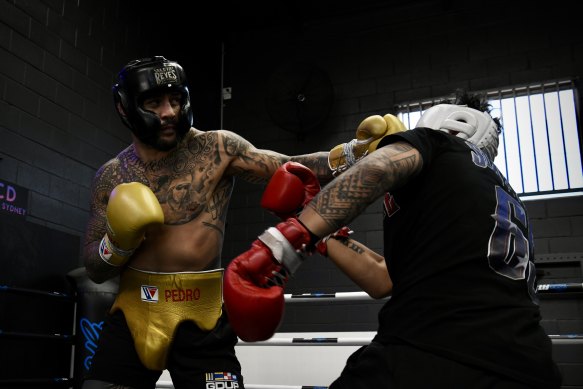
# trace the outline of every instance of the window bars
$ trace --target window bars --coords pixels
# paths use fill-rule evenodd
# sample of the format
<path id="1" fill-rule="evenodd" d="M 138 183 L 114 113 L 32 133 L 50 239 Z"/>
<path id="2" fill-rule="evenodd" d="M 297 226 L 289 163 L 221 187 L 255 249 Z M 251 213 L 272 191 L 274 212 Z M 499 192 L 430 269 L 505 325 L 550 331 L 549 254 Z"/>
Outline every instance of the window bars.
<path id="1" fill-rule="evenodd" d="M 577 101 L 576 88 L 573 81 L 559 81 L 514 88 L 486 91 L 492 109 L 491 116 L 500 117 L 503 125 L 498 152 L 495 163 L 521 197 L 526 198 L 536 195 L 546 198 L 559 196 L 583 191 L 583 173 L 581 155 L 581 137 L 578 130 Z M 447 97 L 400 105 L 398 115 L 408 128 L 414 128 L 424 110 Z"/>

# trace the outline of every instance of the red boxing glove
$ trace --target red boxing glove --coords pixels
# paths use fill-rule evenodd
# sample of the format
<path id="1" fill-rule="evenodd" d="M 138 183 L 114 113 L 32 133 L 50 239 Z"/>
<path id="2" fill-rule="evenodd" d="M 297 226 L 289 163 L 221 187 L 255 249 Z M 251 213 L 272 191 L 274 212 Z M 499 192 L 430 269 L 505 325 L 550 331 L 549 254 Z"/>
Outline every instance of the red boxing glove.
<path id="1" fill-rule="evenodd" d="M 247 342 L 261 341 L 271 338 L 279 326 L 283 317 L 285 301 L 283 288 L 289 277 L 301 264 L 304 259 L 305 249 L 311 242 L 311 234 L 297 219 L 291 218 L 273 227 L 269 228 L 252 244 L 251 248 L 231 261 L 225 272 L 223 291 L 224 305 L 231 325 L 238 337 Z"/>
<path id="2" fill-rule="evenodd" d="M 223 291 L 224 305 L 232 327 L 240 339 L 249 342 L 265 340 L 270 338 L 279 326 L 284 312 L 284 292 L 281 286 L 266 287 L 268 277 L 273 277 L 273 272 L 281 274 L 282 266 L 273 261 L 271 251 L 264 245 L 256 240 L 251 249 L 235 258 L 228 266 L 225 273 Z"/>
<path id="3" fill-rule="evenodd" d="M 318 180 L 314 173 L 308 168 L 300 163 L 288 161 L 275 171 L 264 192 L 260 203 L 262 207 L 284 220 L 296 216 L 304 207 L 320 190 L 320 185 Z"/>

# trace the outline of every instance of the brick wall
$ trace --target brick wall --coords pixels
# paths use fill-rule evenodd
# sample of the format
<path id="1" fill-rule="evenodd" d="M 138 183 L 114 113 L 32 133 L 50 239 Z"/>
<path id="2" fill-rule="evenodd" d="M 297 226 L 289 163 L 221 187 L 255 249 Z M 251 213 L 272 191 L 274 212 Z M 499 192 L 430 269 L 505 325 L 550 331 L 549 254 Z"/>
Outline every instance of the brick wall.
<path id="1" fill-rule="evenodd" d="M 129 144 L 130 137 L 112 108 L 111 87 L 114 75 L 129 58 L 148 51 L 142 41 L 143 32 L 131 9 L 131 2 L 80 2 L 65 0 L 43 1 L 4 1 L 0 2 L 0 152 L 0 178 L 30 189 L 28 220 L 75 235 L 82 235 L 86 223 L 89 200 L 89 186 L 96 169 L 104 162 Z"/>
<path id="2" fill-rule="evenodd" d="M 110 89 L 117 71 L 129 60 L 140 56 L 163 55 L 183 63 L 190 78 L 196 125 L 204 130 L 222 127 L 239 133 L 257 146 L 293 155 L 328 149 L 353 137 L 354 128 L 367 115 L 391 112 L 395 104 L 448 94 L 458 87 L 477 90 L 568 78 L 579 79 L 583 64 L 583 37 L 579 31 L 579 17 L 565 0 L 555 1 L 552 8 L 536 8 L 529 2 L 489 1 L 485 11 L 476 2 L 436 1 L 394 2 L 391 8 L 377 7 L 365 13 L 343 13 L 332 19 L 323 17 L 289 17 L 279 23 L 258 24 L 232 34 L 219 24 L 212 31 L 191 28 L 197 39 L 185 32 L 205 15 L 182 16 L 183 29 L 175 30 L 146 22 L 143 11 L 155 15 L 157 9 L 148 1 L 0 0 L 0 178 L 30 189 L 28 221 L 81 237 L 86 224 L 90 182 L 97 168 L 129 143 L 131 137 L 113 110 Z M 305 62 L 326 72 L 334 89 L 333 105 L 325 123 L 301 136 L 276 126 L 266 107 L 266 95 L 275 84 L 271 77 L 283 65 Z M 583 212 L 581 196 L 527 202 L 534 231 L 537 252 L 543 254 L 583 253 Z M 379 302 L 367 304 L 341 303 L 338 308 L 295 305 L 288 309 L 282 331 L 374 330 Z M 248 247 L 251 241 L 276 219 L 257 207 L 262 188 L 238 181 L 232 198 L 223 253 L 225 263 Z M 314 255 L 300 270 L 287 288 L 289 293 L 351 291 L 358 289 L 323 258 Z M 381 251 L 380 203 L 375 203 L 352 224 L 356 239 Z M 217 95 L 221 85 L 232 87 L 232 98 L 224 102 L 222 119 L 218 117 Z M 224 84 L 220 84 L 221 49 L 216 40 L 224 42 Z"/>
<path id="3" fill-rule="evenodd" d="M 269 24 L 269 31 L 260 26 L 224 36 L 224 86 L 232 87 L 233 97 L 224 103 L 223 127 L 238 132 L 258 146 L 293 155 L 327 149 L 352 137 L 355 126 L 367 115 L 392 111 L 395 104 L 447 94 L 459 86 L 474 90 L 580 76 L 583 59 L 581 35 L 577 33 L 574 17 L 560 7 L 550 10 L 492 1 L 492 12 L 482 15 L 475 5 L 458 2 L 429 2 L 397 3 L 389 10 L 380 8 L 368 13 L 341 14 L 333 19 L 320 18 L 286 19 L 284 24 Z M 218 47 L 195 42 L 188 46 L 189 35 L 174 39 L 157 38 L 141 19 L 134 1 L 81 2 L 64 0 L 30 2 L 13 0 L 0 2 L 0 139 L 0 178 L 31 189 L 28 220 L 81 236 L 85 226 L 90 182 L 96 169 L 131 140 L 112 107 L 110 87 L 119 68 L 133 57 L 160 54 L 184 63 L 189 75 L 198 127 L 205 130 L 219 127 L 216 114 L 205 115 L 206 110 L 216 110 Z M 275 125 L 264 103 L 272 74 L 282 66 L 304 61 L 328 73 L 334 89 L 334 100 L 328 120 L 302 137 Z M 539 252 L 583 252 L 580 197 L 528 202 Z M 230 258 L 246 248 L 250 240 L 276 219 L 256 209 L 262 188 L 239 182 L 232 201 L 224 258 Z M 354 223 L 357 236 L 374 248 L 382 249 L 380 227 L 375 221 L 381 205 L 374 205 Z M 201 82 L 210 78 L 213 84 Z"/>

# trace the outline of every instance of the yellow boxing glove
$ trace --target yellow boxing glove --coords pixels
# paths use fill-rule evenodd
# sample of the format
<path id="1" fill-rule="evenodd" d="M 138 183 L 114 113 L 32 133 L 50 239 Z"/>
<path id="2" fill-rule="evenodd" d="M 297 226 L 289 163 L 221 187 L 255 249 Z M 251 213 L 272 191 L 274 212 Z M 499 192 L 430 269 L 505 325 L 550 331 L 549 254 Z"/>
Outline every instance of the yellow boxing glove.
<path id="1" fill-rule="evenodd" d="M 141 243 L 145 235 L 146 228 L 153 225 L 164 223 L 164 215 L 161 207 L 156 197 L 149 187 L 137 182 L 118 184 L 111 193 L 106 211 L 107 217 L 107 231 L 99 247 L 99 254 L 104 261 L 113 266 L 120 266 L 126 263 L 135 250 Z"/>
<path id="2" fill-rule="evenodd" d="M 357 128 L 356 134 L 356 138 L 347 143 L 345 143 L 335 146 L 329 153 L 328 161 L 330 169 L 337 175 L 343 172 L 367 154 L 375 151 L 381 139 L 388 135 L 398 132 L 406 130 L 405 125 L 395 116 L 391 114 L 387 114 L 383 116 L 377 115 L 370 116 L 363 120 Z"/>
<path id="3" fill-rule="evenodd" d="M 378 145 L 383 138 L 389 135 L 399 132 L 407 130 L 404 124 L 395 116 L 391 114 L 387 114 L 382 117 L 387 124 L 387 131 L 381 137 L 376 139 L 372 141 L 368 147 L 368 153 L 372 153 L 377 149 Z"/>

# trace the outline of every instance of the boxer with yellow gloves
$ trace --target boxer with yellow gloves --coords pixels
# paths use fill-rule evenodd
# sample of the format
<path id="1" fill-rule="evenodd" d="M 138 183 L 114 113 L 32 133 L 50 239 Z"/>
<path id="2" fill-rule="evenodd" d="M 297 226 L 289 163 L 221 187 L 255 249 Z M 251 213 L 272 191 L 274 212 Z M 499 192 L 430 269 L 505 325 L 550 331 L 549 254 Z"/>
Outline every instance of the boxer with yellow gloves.
<path id="1" fill-rule="evenodd" d="M 369 116 L 360 123 L 356 131 L 356 138 L 348 142 L 336 146 L 330 151 L 328 161 L 330 169 L 337 175 L 343 172 L 362 158 L 368 154 L 374 152 L 382 138 L 389 135 L 406 130 L 405 125 L 395 116 L 391 114 L 387 114 L 383 116 L 377 115 Z"/>
<path id="2" fill-rule="evenodd" d="M 185 73 L 180 65 L 163 57 L 153 57 L 132 61 L 123 68 L 113 89 L 115 107 L 122 121 L 131 131 L 132 143 L 100 168 L 94 178 L 91 190 L 91 201 L 83 254 L 88 276 L 98 284 L 116 276 L 120 281 L 119 292 L 99 335 L 98 345 L 89 370 L 80 373 L 84 379 L 83 389 L 127 388 L 153 389 L 163 370 L 169 370 L 175 389 L 244 388 L 241 366 L 235 353 L 237 339 L 223 306 L 223 270 L 221 256 L 228 207 L 236 177 L 263 186 L 274 176 L 261 203 L 267 210 L 284 219 L 295 216 L 319 189 L 318 181 L 323 184 L 334 178 L 328 164 L 328 152 L 291 156 L 257 148 L 230 130 L 202 131 L 192 127 L 193 118 Z"/>
<path id="3" fill-rule="evenodd" d="M 154 370 L 164 369 L 175 328 L 183 321 L 190 320 L 196 323 L 202 329 L 211 330 L 216 324 L 221 312 L 221 271 L 181 273 L 177 274 L 149 272 L 129 267 L 121 275 L 120 289 L 112 307 L 112 312 L 120 311 L 124 314 L 135 343 L 135 348 L 142 363 L 148 368 Z M 110 194 L 106 210 L 107 224 L 106 232 L 99 246 L 99 254 L 106 263 L 116 267 L 123 266 L 141 244 L 148 229 L 162 226 L 164 222 L 164 215 L 158 200 L 150 188 L 138 182 L 118 184 Z M 140 290 L 147 303 L 136 304 L 134 296 Z"/>

